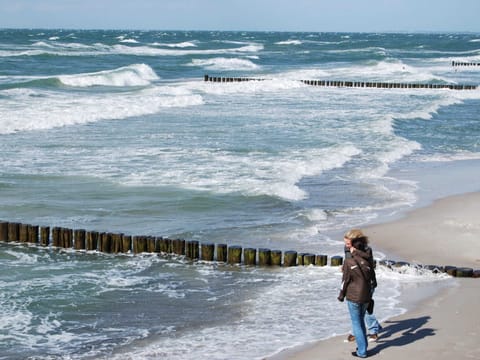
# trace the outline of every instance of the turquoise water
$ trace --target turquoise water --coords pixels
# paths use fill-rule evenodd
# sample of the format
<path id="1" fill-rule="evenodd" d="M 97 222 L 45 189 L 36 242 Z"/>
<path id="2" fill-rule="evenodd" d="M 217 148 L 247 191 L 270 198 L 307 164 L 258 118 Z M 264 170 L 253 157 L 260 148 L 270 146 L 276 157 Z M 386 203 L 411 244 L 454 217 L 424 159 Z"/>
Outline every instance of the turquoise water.
<path id="1" fill-rule="evenodd" d="M 450 164 L 463 160 L 478 160 L 480 90 L 326 88 L 303 85 L 300 79 L 479 85 L 480 70 L 450 66 L 452 61 L 480 61 L 480 34 L 385 34 L 33 30 L 1 30 L 0 37 L 0 220 L 139 235 L 165 236 L 236 245 L 332 254 L 341 254 L 340 232 L 416 206 L 423 186 L 411 172 L 424 170 L 425 164 Z M 3 358 L 197 358 L 240 359 L 259 358 L 287 346 L 348 331 L 345 307 L 335 302 L 339 279 L 338 269 L 318 268 L 265 270 L 234 268 L 147 256 L 115 257 L 30 248 L 10 244 L 1 246 L 0 348 Z M 397 298 L 402 283 L 420 283 L 438 278 L 419 274 L 398 274 L 380 270 L 377 306 L 381 319 L 398 313 Z M 265 78 L 263 82 L 204 83 L 203 75 Z"/>

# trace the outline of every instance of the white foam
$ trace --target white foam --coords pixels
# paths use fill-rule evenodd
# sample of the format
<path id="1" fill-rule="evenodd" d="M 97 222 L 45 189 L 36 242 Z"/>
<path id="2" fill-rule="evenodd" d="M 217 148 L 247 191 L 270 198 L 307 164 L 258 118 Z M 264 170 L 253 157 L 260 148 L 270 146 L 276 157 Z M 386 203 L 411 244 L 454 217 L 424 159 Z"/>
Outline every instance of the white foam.
<path id="1" fill-rule="evenodd" d="M 51 43 L 43 42 L 36 42 L 30 47 L 20 50 L 4 50 L 0 51 L 0 57 L 31 56 L 48 55 L 67 56 L 93 56 L 117 54 L 122 55 L 147 56 L 180 56 L 203 55 L 228 54 L 241 54 L 257 53 L 265 47 L 261 44 L 250 43 L 239 47 L 201 50 L 197 49 L 186 49 L 190 46 L 178 46 L 166 48 L 159 48 L 155 46 L 141 45 L 143 46 L 130 46 L 123 44 L 108 45 L 101 43 L 96 43 L 92 45 L 87 45 L 79 43 L 67 43 L 55 42 Z"/>
<path id="2" fill-rule="evenodd" d="M 284 41 L 280 41 L 275 43 L 277 45 L 301 45 L 302 43 L 302 41 L 298 40 L 288 40 Z"/>
<path id="3" fill-rule="evenodd" d="M 6 90 L 1 92 L 8 97 L 0 102 L 0 111 L 3 115 L 0 119 L 0 133 L 6 134 L 21 131 L 46 129 L 77 124 L 83 124 L 102 120 L 123 119 L 128 117 L 152 114 L 159 112 L 164 107 L 184 107 L 203 104 L 203 100 L 201 96 L 180 88 L 164 86 L 144 89 L 139 91 L 124 93 L 80 93 L 72 96 L 68 93 L 64 93 L 52 91 L 40 91 L 29 89 L 16 89 Z M 76 78 L 77 83 L 85 83 L 85 77 Z M 94 77 L 94 82 L 99 79 Z M 16 111 L 20 107 L 22 111 Z"/>
<path id="4" fill-rule="evenodd" d="M 156 42 L 151 45 L 154 46 L 159 46 L 173 48 L 182 48 L 193 47 L 197 47 L 197 46 L 194 42 L 190 42 L 186 41 L 187 42 L 173 43 L 160 43 Z"/>
<path id="5" fill-rule="evenodd" d="M 136 44 L 139 42 L 135 39 L 123 39 L 119 41 L 122 43 L 129 43 Z"/>
<path id="6" fill-rule="evenodd" d="M 153 81 L 158 80 L 159 78 L 152 68 L 145 64 L 134 64 L 127 66 L 112 70 L 103 71 L 92 73 L 59 76 L 60 81 L 67 86 L 83 87 L 96 86 L 116 86 L 120 87 L 131 86 L 144 86 L 148 85 Z"/>
<path id="7" fill-rule="evenodd" d="M 188 189 L 205 190 L 223 193 L 243 193 L 251 195 L 268 195 L 290 200 L 299 200 L 307 198 L 308 194 L 298 186 L 297 182 L 305 176 L 313 176 L 334 168 L 340 167 L 352 157 L 359 154 L 359 150 L 352 146 L 336 146 L 332 148 L 324 148 L 284 153 L 277 157 L 253 153 L 240 155 L 226 151 L 212 151 L 205 149 L 197 149 L 194 153 L 184 149 L 172 149 L 162 154 L 162 163 L 171 164 L 166 170 L 164 166 L 158 168 L 154 165 L 147 169 L 138 169 L 134 177 L 120 180 L 126 185 L 144 185 L 157 184 L 181 186 Z M 183 153 L 191 158 L 190 165 L 186 167 L 176 163 L 175 159 Z"/>
<path id="8" fill-rule="evenodd" d="M 221 58 L 199 59 L 193 59 L 190 66 L 196 66 L 203 67 L 209 70 L 256 70 L 260 67 L 251 61 L 246 59 L 236 58 L 231 58 L 219 57 Z"/>
<path id="9" fill-rule="evenodd" d="M 152 359 L 156 358 L 183 359 L 261 359 L 280 350 L 340 334 L 346 333 L 351 329 L 346 305 L 335 300 L 337 296 L 340 283 L 341 273 L 337 267 L 319 267 L 309 266 L 281 270 L 270 274 L 258 270 L 251 271 L 247 280 L 253 282 L 260 280 L 269 284 L 247 300 L 237 304 L 242 315 L 239 319 L 232 318 L 228 324 L 185 331 L 174 337 L 163 337 L 147 344 L 141 348 L 132 349 L 128 352 L 116 355 L 113 359 Z M 420 273 L 416 270 L 399 272 L 380 269 L 377 276 L 379 285 L 375 294 L 376 304 L 376 316 L 381 320 L 403 313 L 405 309 L 398 307 L 401 284 L 425 282 L 442 282 L 445 277 Z M 303 306 L 291 306 L 292 297 Z M 319 316 L 314 314 L 321 314 L 321 324 L 318 323 Z M 262 274 L 257 280 L 256 273 Z"/>

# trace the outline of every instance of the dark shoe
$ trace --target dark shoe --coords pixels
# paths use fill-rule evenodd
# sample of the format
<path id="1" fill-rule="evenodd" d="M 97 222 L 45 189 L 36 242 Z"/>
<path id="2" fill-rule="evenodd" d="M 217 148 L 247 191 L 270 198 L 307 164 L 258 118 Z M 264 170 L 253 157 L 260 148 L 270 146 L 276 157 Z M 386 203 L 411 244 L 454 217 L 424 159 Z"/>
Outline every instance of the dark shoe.
<path id="1" fill-rule="evenodd" d="M 367 336 L 368 340 L 368 342 L 376 342 L 378 339 L 378 334 L 372 334 Z"/>
<path id="2" fill-rule="evenodd" d="M 361 356 L 356 353 L 358 352 L 352 352 L 352 356 L 360 358 L 365 358 L 368 356 Z"/>
<path id="3" fill-rule="evenodd" d="M 351 334 L 349 334 L 347 338 L 347 341 L 350 342 L 354 342 L 355 340 L 355 336 Z"/>

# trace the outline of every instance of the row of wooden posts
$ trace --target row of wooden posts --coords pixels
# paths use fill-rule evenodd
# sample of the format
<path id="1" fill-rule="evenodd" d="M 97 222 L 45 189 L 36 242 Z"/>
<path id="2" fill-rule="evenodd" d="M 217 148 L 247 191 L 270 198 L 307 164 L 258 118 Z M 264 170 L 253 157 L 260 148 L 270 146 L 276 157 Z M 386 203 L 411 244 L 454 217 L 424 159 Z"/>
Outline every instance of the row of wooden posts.
<path id="1" fill-rule="evenodd" d="M 223 244 L 203 243 L 193 240 L 173 239 L 151 236 L 134 236 L 117 233 L 90 231 L 79 229 L 74 230 L 70 228 L 41 226 L 12 222 L 0 221 L 0 242 L 25 243 L 45 247 L 72 249 L 80 251 L 95 251 L 112 254 L 131 253 L 135 254 L 148 253 L 168 254 L 182 256 L 192 260 L 215 261 L 230 264 L 241 264 L 249 266 L 282 266 L 286 267 L 315 265 L 320 266 L 328 266 L 328 256 L 309 253 L 299 253 L 293 250 L 285 251 L 262 248 L 244 248 L 240 246 Z M 435 272 L 444 272 L 456 277 L 480 277 L 480 270 L 464 267 L 431 265 L 423 266 L 389 260 L 381 260 L 379 264 L 390 268 L 406 266 L 415 266 L 422 267 Z M 339 255 L 330 257 L 330 266 L 341 266 L 343 262 L 343 257 Z"/>
<path id="2" fill-rule="evenodd" d="M 75 230 L 62 227 L 53 227 L 25 224 L 13 222 L 0 221 L 0 241 L 26 243 L 34 244 L 45 247 L 51 247 L 90 251 L 96 251 L 113 254 L 126 253 L 138 254 L 143 253 L 157 253 L 181 255 L 193 260 L 214 261 L 223 262 L 231 264 L 241 264 L 243 255 L 243 264 L 264 266 L 271 265 L 283 266 L 308 265 L 326 266 L 328 261 L 327 255 L 319 255 L 303 253 L 299 254 L 295 251 L 285 251 L 265 249 L 245 248 L 236 245 L 230 246 L 226 244 L 201 243 L 195 240 L 171 239 L 163 237 L 147 236 L 133 236 L 120 233 L 89 231 L 82 229 Z M 340 266 L 343 262 L 343 257 L 331 257 L 331 266 Z"/>
<path id="3" fill-rule="evenodd" d="M 480 62 L 477 63 L 473 62 L 464 62 L 452 61 L 452 65 L 453 67 L 462 66 L 468 67 L 471 66 L 480 66 Z"/>
<path id="4" fill-rule="evenodd" d="M 394 88 L 399 89 L 439 89 L 462 90 L 473 90 L 477 89 L 477 85 L 465 85 L 443 84 L 408 83 L 373 82 L 348 81 L 326 80 L 299 80 L 305 84 L 314 86 L 333 87 L 344 87 L 367 88 L 386 88 L 390 89 Z M 204 81 L 209 82 L 220 82 L 222 83 L 252 81 L 263 81 L 266 79 L 258 78 L 228 77 L 212 77 L 208 75 L 204 75 Z"/>

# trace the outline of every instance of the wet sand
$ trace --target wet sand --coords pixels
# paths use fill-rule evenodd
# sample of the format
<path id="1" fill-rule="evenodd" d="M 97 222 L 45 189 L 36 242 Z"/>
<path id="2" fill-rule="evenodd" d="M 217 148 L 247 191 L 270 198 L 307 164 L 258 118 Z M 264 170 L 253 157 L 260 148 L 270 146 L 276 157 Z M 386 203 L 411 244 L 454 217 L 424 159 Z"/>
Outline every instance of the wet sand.
<path id="1" fill-rule="evenodd" d="M 396 360 L 413 359 L 431 360 L 470 359 L 480 359 L 480 317 L 477 306 L 480 302 L 480 279 L 464 278 L 453 278 L 432 293 L 423 295 L 428 297 L 421 300 L 411 300 L 419 295 L 408 291 L 402 295 L 402 302 L 409 310 L 405 313 L 382 323 L 383 330 L 377 343 L 369 343 L 369 358 Z M 448 197 L 435 201 L 432 205 L 411 211 L 404 218 L 388 223 L 369 226 L 364 229 L 374 248 L 388 254 L 388 259 L 428 265 L 450 265 L 480 269 L 480 193 L 470 193 Z M 353 359 L 352 353 L 355 349 L 355 342 L 349 343 L 343 342 L 346 336 L 342 335 L 283 351 L 268 359 L 273 360 L 293 359 L 298 360 L 323 359 L 334 360 Z"/>

